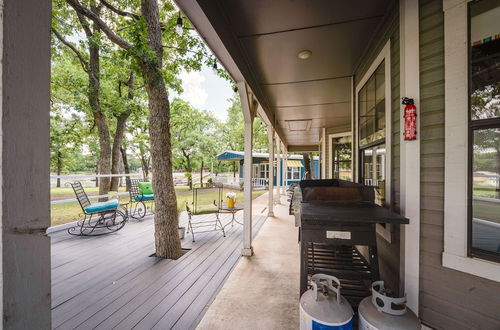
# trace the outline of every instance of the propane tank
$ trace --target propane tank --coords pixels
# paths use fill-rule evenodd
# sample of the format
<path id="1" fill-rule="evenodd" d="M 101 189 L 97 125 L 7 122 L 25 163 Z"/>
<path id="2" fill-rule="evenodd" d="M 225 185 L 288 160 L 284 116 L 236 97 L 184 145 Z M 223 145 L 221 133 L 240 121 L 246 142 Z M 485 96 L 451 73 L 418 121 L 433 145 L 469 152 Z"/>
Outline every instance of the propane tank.
<path id="1" fill-rule="evenodd" d="M 384 286 L 384 281 L 377 281 L 372 283 L 372 296 L 364 298 L 358 307 L 359 319 L 359 330 L 366 330 L 421 330 L 421 325 L 419 319 L 412 311 L 406 308 L 406 297 L 391 298 L 387 296 Z"/>
<path id="2" fill-rule="evenodd" d="M 323 274 L 316 274 L 311 277 L 311 284 L 312 288 L 304 293 L 300 300 L 300 330 L 306 330 L 319 329 L 328 330 L 332 329 L 339 330 L 352 330 L 352 318 L 354 313 L 348 301 L 340 295 L 340 282 L 336 277 Z M 334 281 L 336 284 L 334 287 Z"/>

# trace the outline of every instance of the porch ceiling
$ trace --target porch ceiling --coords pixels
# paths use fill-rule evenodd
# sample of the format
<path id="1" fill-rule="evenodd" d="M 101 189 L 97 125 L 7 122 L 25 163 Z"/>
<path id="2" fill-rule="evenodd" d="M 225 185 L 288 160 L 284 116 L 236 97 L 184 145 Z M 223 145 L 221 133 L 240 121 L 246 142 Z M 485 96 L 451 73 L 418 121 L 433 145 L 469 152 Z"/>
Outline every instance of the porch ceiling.
<path id="1" fill-rule="evenodd" d="M 234 77 L 240 75 L 232 72 L 231 65 L 235 63 L 244 78 L 248 83 L 271 121 L 275 120 L 277 130 L 287 145 L 318 145 L 321 127 L 349 126 L 351 119 L 351 76 L 392 0 L 361 0 L 339 1 L 324 0 L 306 1 L 276 0 L 196 0 L 199 6 L 229 53 L 232 62 L 227 65 L 224 58 L 218 57 Z M 177 0 L 181 8 L 196 27 L 197 13 L 188 4 L 189 0 Z M 309 50 L 313 53 L 308 60 L 301 60 L 296 55 L 303 50 Z M 203 36 L 205 32 L 197 26 L 199 32 Z M 296 129 L 302 125 L 306 129 Z M 205 40 L 211 40 L 204 35 Z"/>

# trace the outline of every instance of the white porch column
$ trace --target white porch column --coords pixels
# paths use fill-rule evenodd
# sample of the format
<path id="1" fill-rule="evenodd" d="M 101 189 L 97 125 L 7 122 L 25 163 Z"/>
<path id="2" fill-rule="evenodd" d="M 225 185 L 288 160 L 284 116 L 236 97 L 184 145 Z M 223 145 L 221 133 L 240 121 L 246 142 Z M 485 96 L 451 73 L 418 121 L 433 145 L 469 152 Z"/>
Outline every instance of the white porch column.
<path id="1" fill-rule="evenodd" d="M 244 212 L 243 245 L 242 256 L 253 256 L 252 237 L 252 165 L 253 159 L 252 155 L 253 139 L 253 122 L 257 108 L 257 103 L 254 101 L 249 89 L 244 81 L 237 84 L 242 106 L 244 118 L 244 182 Z"/>
<path id="2" fill-rule="evenodd" d="M 277 162 L 276 183 L 276 193 L 277 195 L 276 200 L 276 204 L 280 204 L 280 196 L 281 182 L 280 182 L 282 178 L 281 175 L 281 170 L 282 166 L 281 161 L 281 142 L 279 137 L 276 133 L 277 156 Z"/>
<path id="3" fill-rule="evenodd" d="M 0 304 L 1 318 L 0 329 L 51 329 L 51 274 L 50 239 L 46 234 L 46 228 L 50 226 L 49 137 L 50 86 L 51 2 L 34 0 L 16 1 L 4 1 L 0 1 L 0 48 L 1 64 L 0 74 L 1 96 L 0 134 L 2 141 L 0 149 L 0 261 Z"/>
<path id="4" fill-rule="evenodd" d="M 267 128 L 268 132 L 269 148 L 268 153 L 269 151 L 269 167 L 268 178 L 269 182 L 268 189 L 269 187 L 268 206 L 268 217 L 274 217 L 274 207 L 273 203 L 274 187 L 274 159 L 275 161 L 274 152 L 274 129 L 272 125 L 268 125 Z"/>
<path id="5" fill-rule="evenodd" d="M 418 114 L 417 119 L 417 140 L 409 141 L 403 141 L 403 132 L 401 131 L 400 162 L 401 176 L 401 211 L 411 222 L 407 225 L 402 225 L 402 245 L 405 251 L 401 254 L 404 264 L 404 286 L 408 301 L 408 305 L 418 316 L 419 300 L 419 282 L 420 242 L 420 122 Z M 400 87 L 401 97 L 409 97 L 414 99 L 418 113 L 420 108 L 419 98 L 420 94 L 419 69 L 419 0 L 400 0 Z M 401 130 L 403 130 L 404 124 L 403 112 L 401 109 Z"/>
<path id="6" fill-rule="evenodd" d="M 288 157 L 288 153 L 284 144 L 283 145 L 283 156 L 284 154 L 283 161 L 283 166 L 281 174 L 282 176 L 281 195 L 285 195 L 286 193 L 285 189 L 287 185 L 286 181 L 287 169 Z"/>

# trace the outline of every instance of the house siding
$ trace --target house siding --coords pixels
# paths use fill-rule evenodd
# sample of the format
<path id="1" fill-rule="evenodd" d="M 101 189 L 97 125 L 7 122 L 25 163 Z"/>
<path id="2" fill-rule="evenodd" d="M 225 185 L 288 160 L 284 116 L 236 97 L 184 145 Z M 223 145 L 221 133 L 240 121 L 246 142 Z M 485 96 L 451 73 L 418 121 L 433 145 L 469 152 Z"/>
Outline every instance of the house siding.
<path id="1" fill-rule="evenodd" d="M 400 77 L 399 18 L 399 7 L 396 0 L 388 10 L 383 22 L 377 34 L 379 36 L 373 40 L 368 47 L 368 50 L 359 65 L 355 73 L 355 87 L 363 77 L 372 63 L 389 40 L 390 40 L 391 72 L 391 105 L 392 123 L 391 132 L 392 136 L 391 143 L 391 205 L 398 213 L 400 208 L 400 81 Z M 400 289 L 400 230 L 399 226 L 391 226 L 391 241 L 390 243 L 379 235 L 377 239 L 380 274 L 385 281 L 386 286 L 390 288 L 397 294 Z M 356 171 L 360 170 L 356 166 Z"/>
<path id="2" fill-rule="evenodd" d="M 435 329 L 500 329 L 500 283 L 498 283 L 443 267 L 441 257 L 443 250 L 444 194 L 444 29 L 444 20 L 442 8 L 442 0 L 427 0 L 420 2 L 420 16 L 419 20 L 420 42 L 420 121 L 421 151 L 421 229 L 420 252 L 420 301 L 419 313 L 423 323 Z"/>

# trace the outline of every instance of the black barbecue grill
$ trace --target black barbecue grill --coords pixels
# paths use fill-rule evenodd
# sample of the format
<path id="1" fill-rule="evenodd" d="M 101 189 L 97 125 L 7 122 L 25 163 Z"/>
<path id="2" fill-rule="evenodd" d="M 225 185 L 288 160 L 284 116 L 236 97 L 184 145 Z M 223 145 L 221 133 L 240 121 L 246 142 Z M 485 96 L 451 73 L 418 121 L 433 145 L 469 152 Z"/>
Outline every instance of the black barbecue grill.
<path id="1" fill-rule="evenodd" d="M 339 278 L 343 287 L 343 294 L 355 308 L 363 298 L 370 295 L 369 289 L 372 281 L 379 280 L 378 260 L 376 238 L 376 223 L 407 224 L 409 220 L 386 208 L 375 204 L 375 193 L 372 187 L 346 181 L 334 180 L 303 180 L 300 184 L 302 199 L 299 207 L 295 207 L 295 215 L 300 226 L 301 261 L 300 294 L 306 291 L 309 277 L 314 274 L 321 273 L 333 275 Z M 358 246 L 367 246 L 367 258 L 358 250 Z"/>

